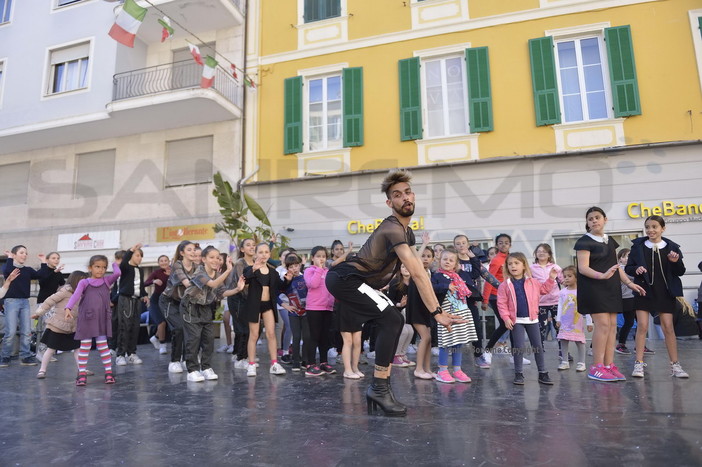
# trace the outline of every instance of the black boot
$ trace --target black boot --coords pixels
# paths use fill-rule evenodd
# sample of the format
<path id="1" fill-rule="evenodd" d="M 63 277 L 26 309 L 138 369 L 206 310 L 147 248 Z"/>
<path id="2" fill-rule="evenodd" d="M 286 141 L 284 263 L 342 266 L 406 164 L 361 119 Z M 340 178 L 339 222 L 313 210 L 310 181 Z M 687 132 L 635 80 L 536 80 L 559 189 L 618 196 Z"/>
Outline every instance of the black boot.
<path id="1" fill-rule="evenodd" d="M 395 404 L 405 410 L 406 410 L 406 406 L 400 402 L 395 398 L 394 393 L 392 389 L 390 376 L 388 376 L 387 381 L 388 386 L 389 388 L 390 396 L 394 404 Z"/>
<path id="2" fill-rule="evenodd" d="M 406 407 L 395 400 L 388 380 L 374 377 L 372 382 L 367 391 L 366 396 L 368 410 L 368 414 L 371 415 L 377 411 L 379 406 L 386 416 L 406 416 Z"/>
<path id="3" fill-rule="evenodd" d="M 552 380 L 550 378 L 548 372 L 539 372 L 538 381 L 540 383 L 546 385 L 552 385 L 554 384 Z"/>

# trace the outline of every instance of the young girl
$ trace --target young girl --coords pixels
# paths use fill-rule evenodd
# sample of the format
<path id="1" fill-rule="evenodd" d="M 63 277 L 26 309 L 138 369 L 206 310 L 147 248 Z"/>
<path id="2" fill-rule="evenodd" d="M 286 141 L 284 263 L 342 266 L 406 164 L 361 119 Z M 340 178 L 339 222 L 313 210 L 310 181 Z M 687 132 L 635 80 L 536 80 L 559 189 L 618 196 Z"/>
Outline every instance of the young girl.
<path id="1" fill-rule="evenodd" d="M 145 280 L 144 285 L 146 287 L 153 285 L 154 289 L 149 301 L 149 321 L 152 327 L 155 327 L 155 333 L 150 337 L 150 341 L 159 352 L 161 354 L 166 354 L 167 350 L 165 341 L 166 337 L 166 322 L 160 307 L 160 297 L 166 287 L 171 270 L 169 257 L 165 255 L 161 255 L 158 259 L 158 268 Z"/>
<path id="2" fill-rule="evenodd" d="M 645 294 L 644 290 L 629 279 L 617 264 L 616 251 L 618 243 L 603 232 L 608 219 L 600 207 L 590 207 L 586 213 L 586 234 L 575 243 L 578 264 L 577 287 L 578 310 L 582 315 L 591 314 L 595 326 L 592 341 L 594 363 L 587 374 L 590 379 L 607 382 L 625 380 L 624 376 L 614 364 L 614 351 L 616 339 L 617 315 L 622 310 L 621 282 L 638 293 Z"/>
<path id="3" fill-rule="evenodd" d="M 630 355 L 631 351 L 626 346 L 626 340 L 634 324 L 636 315 L 634 307 L 634 296 L 632 290 L 622 283 L 621 285 L 622 303 L 623 304 L 621 312 L 623 316 L 624 322 L 619 330 L 618 339 L 618 343 L 615 348 L 615 352 L 625 355 Z M 625 268 L 629 257 L 630 249 L 624 248 L 617 253 L 618 263 L 620 268 Z M 629 280 L 633 280 L 633 277 L 627 276 Z"/>
<path id="4" fill-rule="evenodd" d="M 411 324 L 420 337 L 420 340 L 417 346 L 416 361 L 416 367 L 414 371 L 414 377 L 427 380 L 435 378 L 431 371 L 431 329 L 435 325 L 429 311 L 426 308 L 415 284 L 413 280 L 409 281 L 407 296 L 406 323 Z M 431 248 L 424 248 L 421 252 L 420 258 L 423 266 L 428 276 L 431 277 L 431 273 L 430 269 L 434 261 L 434 250 Z"/>
<path id="5" fill-rule="evenodd" d="M 136 353 L 142 307 L 141 302 L 149 303 L 144 286 L 144 278 L 140 266 L 143 256 L 142 244 L 138 243 L 126 252 L 120 264 L 121 276 L 118 302 L 116 310 L 118 315 L 119 339 L 116 362 L 117 366 L 124 366 L 128 363 L 139 364 L 143 363 Z"/>
<path id="6" fill-rule="evenodd" d="M 576 368 L 578 372 L 586 371 L 585 356 L 585 322 L 582 315 L 577 311 L 577 272 L 575 266 L 567 266 L 562 272 L 564 288 L 560 290 L 557 307 L 556 326 L 559 331 L 557 337 L 561 346 L 563 357 L 558 367 L 558 370 L 568 370 L 570 366 L 567 355 L 569 350 L 569 342 L 575 342 L 578 352 L 578 358 Z M 592 332 L 592 321 L 589 315 L 586 315 L 587 327 L 588 332 Z"/>
<path id="7" fill-rule="evenodd" d="M 280 291 L 288 286 L 293 274 L 288 270 L 283 281 L 273 268 L 268 266 L 267 262 L 270 257 L 270 250 L 267 243 L 261 243 L 256 246 L 254 264 L 243 271 L 243 276 L 248 285 L 247 312 L 249 325 L 248 356 L 249 364 L 247 370 L 247 376 L 256 376 L 256 345 L 259 335 L 261 319 L 263 321 L 271 361 L 270 374 L 283 375 L 287 371 L 277 362 L 277 345 L 275 324 L 277 320 L 277 313 L 276 302 Z"/>
<path id="8" fill-rule="evenodd" d="M 14 340 L 8 336 L 14 336 L 19 326 L 20 334 L 20 360 L 22 366 L 33 366 L 38 364 L 37 359 L 31 354 L 30 345 L 31 326 L 29 302 L 31 281 L 41 278 L 39 272 L 25 265 L 28 254 L 26 246 L 17 245 L 10 251 L 4 251 L 8 258 L 4 266 L 3 275 L 7 279 L 16 268 L 20 271 L 8 288 L 4 299 L 5 333 L 6 338 L 2 339 L 2 347 L 0 353 L 0 367 L 9 367 Z"/>
<path id="9" fill-rule="evenodd" d="M 508 329 L 502 319 L 502 313 L 499 312 L 497 300 L 497 289 L 492 286 L 489 282 L 486 282 L 483 290 L 483 300 L 482 309 L 486 312 L 488 302 L 499 322 L 499 326 L 494 331 L 485 348 L 486 352 L 490 352 L 495 344 Z M 497 251 L 496 255 L 490 260 L 489 271 L 499 282 L 503 282 L 504 278 L 505 264 L 507 256 L 511 247 L 511 237 L 503 233 L 497 235 L 495 239 Z M 510 333 L 509 337 L 512 347 L 514 347 L 512 334 Z"/>
<path id="10" fill-rule="evenodd" d="M 105 276 L 107 268 L 107 257 L 100 255 L 95 255 L 90 258 L 88 270 L 90 277 L 80 281 L 75 291 L 66 305 L 65 310 L 65 321 L 73 319 L 72 311 L 80 300 L 80 312 L 77 319 L 76 331 L 74 338 L 80 341 L 80 348 L 78 354 L 78 363 L 79 371 L 76 381 L 76 386 L 85 386 L 87 382 L 87 363 L 92 343 L 92 338 L 96 338 L 96 345 L 101 357 L 105 372 L 105 384 L 114 384 L 115 382 L 112 372 L 110 351 L 107 344 L 107 338 L 111 337 L 112 331 L 111 320 L 110 289 L 122 273 L 117 263 L 113 263 L 113 275 Z"/>
<path id="11" fill-rule="evenodd" d="M 50 252 L 47 256 L 39 255 L 39 257 L 42 262 L 39 271 L 40 278 L 38 282 L 39 284 L 39 291 L 37 297 L 37 305 L 41 304 L 50 296 L 57 292 L 59 288 L 66 283 L 62 273 L 63 265 L 60 265 L 60 255 L 56 252 Z"/>
<path id="12" fill-rule="evenodd" d="M 338 264 L 346 260 L 347 256 L 352 252 L 353 246 L 353 242 L 348 242 L 348 246 L 345 250 L 343 243 L 339 240 L 334 240 L 332 244 L 330 249 L 332 257 L 327 260 L 326 267 L 329 268 Z"/>
<path id="13" fill-rule="evenodd" d="M 286 311 L 292 331 L 292 372 L 298 372 L 301 370 L 301 365 L 309 360 L 309 337 L 310 333 L 308 319 L 306 313 L 306 309 L 307 287 L 301 272 L 302 264 L 302 260 L 297 254 L 291 253 L 286 256 L 285 261 L 286 268 L 293 276 L 288 287 L 283 291 L 287 298 L 287 304 L 281 301 L 281 305 Z M 302 339 L 303 344 L 302 355 L 300 351 L 300 343 Z"/>
<path id="14" fill-rule="evenodd" d="M 392 366 L 405 367 L 415 366 L 416 364 L 408 359 L 406 355 L 408 347 L 414 333 L 412 326 L 406 322 L 406 310 L 408 295 L 408 288 L 410 280 L 410 274 L 406 267 L 401 264 L 397 277 L 390 282 L 387 295 L 392 301 L 405 319 L 405 323 L 399 337 L 394 358 L 392 362 Z"/>
<path id="15" fill-rule="evenodd" d="M 463 345 L 476 340 L 477 336 L 471 314 L 466 302 L 472 293 L 458 274 L 459 266 L 457 252 L 446 249 L 442 253 L 440 259 L 440 267 L 432 276 L 431 281 L 438 300 L 445 312 L 458 316 L 466 322 L 453 325 L 450 333 L 444 326 L 439 326 L 438 332 L 439 360 L 439 370 L 434 378 L 441 383 L 452 383 L 456 381 L 463 383 L 470 383 L 472 379 L 461 370 L 462 353 L 461 349 Z M 448 372 L 448 357 L 450 353 L 452 357 L 453 375 Z"/>
<path id="16" fill-rule="evenodd" d="M 556 279 L 558 283 L 563 281 L 563 275 L 560 267 L 555 262 L 551 246 L 547 243 L 543 243 L 538 245 L 534 252 L 534 261 L 530 266 L 532 277 L 543 283 L 549 278 L 551 271 L 555 269 L 557 273 Z M 559 296 L 559 292 L 558 285 L 554 283 L 554 287 L 546 294 L 541 296 L 539 302 L 539 324 L 541 335 L 542 343 L 546 340 L 551 326 L 551 322 L 555 319 L 557 312 Z"/>
<path id="17" fill-rule="evenodd" d="M 506 327 L 511 331 L 513 342 L 512 348 L 515 370 L 514 385 L 524 385 L 524 377 L 522 372 L 523 356 L 526 350 L 524 343 L 525 330 L 535 355 L 539 374 L 537 382 L 547 385 L 553 384 L 545 368 L 543 349 L 539 328 L 538 313 L 539 296 L 549 293 L 555 285 L 555 279 L 558 273 L 556 269 L 551 269 L 549 277 L 543 284 L 530 276 L 530 270 L 526 257 L 522 252 L 508 254 L 504 268 L 505 281 L 498 287 L 497 307 Z"/>
<path id="18" fill-rule="evenodd" d="M 636 348 L 636 359 L 632 376 L 644 378 L 644 365 L 643 358 L 650 314 L 658 313 L 663 331 L 666 345 L 671 364 L 671 376 L 679 378 L 688 378 L 689 376 L 682 368 L 678 360 L 677 344 L 673 321 L 673 316 L 677 302 L 676 298 L 684 296 L 680 278 L 685 272 L 682 253 L 678 244 L 662 236 L 666 229 L 664 219 L 656 214 L 647 218 L 644 225 L 646 237 L 641 237 L 634 240 L 626 267 L 626 273 L 635 277 L 634 281 L 644 292 L 634 297 L 634 305 L 637 317 Z"/>
<path id="19" fill-rule="evenodd" d="M 213 324 L 212 303 L 221 298 L 239 293 L 244 288 L 244 278 L 239 278 L 236 288 L 227 291 L 223 285 L 232 269 L 231 259 L 227 258 L 226 269 L 223 273 L 217 274 L 220 267 L 220 252 L 212 246 L 207 246 L 202 252 L 202 263 L 190 280 L 191 284 L 185 291 L 181 302 L 183 317 L 183 327 L 185 342 L 185 355 L 188 374 L 187 381 L 194 382 L 201 382 L 205 380 L 217 380 L 218 376 L 211 367 L 211 360 L 214 349 L 214 331 Z"/>
<path id="20" fill-rule="evenodd" d="M 166 286 L 159 299 L 159 307 L 162 312 L 171 332 L 171 357 L 168 369 L 169 373 L 182 373 L 184 369 L 181 361 L 184 355 L 183 318 L 181 307 L 181 301 L 185 291 L 191 284 L 191 279 L 196 269 L 195 263 L 196 249 L 192 242 L 185 240 L 178 245 L 172 261 L 171 270 Z"/>
<path id="21" fill-rule="evenodd" d="M 74 339 L 78 312 L 78 305 L 75 306 L 72 318 L 67 320 L 64 312 L 62 312 L 76 289 L 80 281 L 88 277 L 87 273 L 80 271 L 74 271 L 69 275 L 67 284 L 54 294 L 46 298 L 34 313 L 31 319 L 36 319 L 47 314 L 50 310 L 54 311 L 45 318 L 46 327 L 40 341 L 48 347 L 42 358 L 40 370 L 37 375 L 37 379 L 45 379 L 47 366 L 56 351 L 74 351 L 80 347 L 80 342 Z M 78 366 L 78 352 L 74 352 L 74 356 Z"/>
<path id="22" fill-rule="evenodd" d="M 328 362 L 328 351 L 331 345 L 330 340 L 330 329 L 332 325 L 332 312 L 334 304 L 334 298 L 326 288 L 325 281 L 328 270 L 325 266 L 327 258 L 326 248 L 322 246 L 316 246 L 311 250 L 312 266 L 305 269 L 304 274 L 306 284 L 308 289 L 307 308 L 310 330 L 310 355 L 314 355 L 315 350 L 319 349 L 320 362 L 319 366 L 316 365 L 314 356 L 308 363 L 308 367 L 304 373 L 308 376 L 318 376 L 324 374 L 333 374 L 337 372 Z M 341 328 L 341 333 L 351 333 L 360 332 L 361 328 L 355 329 Z"/>
<path id="23" fill-rule="evenodd" d="M 234 363 L 234 368 L 239 369 L 248 369 L 247 349 L 249 337 L 249 322 L 246 310 L 246 306 L 248 295 L 248 285 L 241 292 L 228 298 L 228 306 L 233 318 L 234 335 L 233 354 L 231 358 Z M 233 270 L 231 274 L 230 282 L 235 283 L 238 281 L 239 277 L 243 277 L 243 271 L 248 267 L 253 265 L 256 246 L 254 240 L 249 238 L 241 241 L 239 245 L 237 261 L 233 264 Z"/>

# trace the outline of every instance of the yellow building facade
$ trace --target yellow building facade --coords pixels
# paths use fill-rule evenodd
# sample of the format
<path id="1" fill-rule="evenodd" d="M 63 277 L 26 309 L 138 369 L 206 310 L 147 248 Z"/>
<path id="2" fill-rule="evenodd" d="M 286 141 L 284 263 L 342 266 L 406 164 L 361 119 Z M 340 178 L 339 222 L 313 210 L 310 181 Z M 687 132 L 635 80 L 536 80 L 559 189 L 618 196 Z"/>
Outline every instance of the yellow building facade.
<path id="1" fill-rule="evenodd" d="M 255 179 L 260 181 L 389 168 L 463 162 L 498 157 L 557 153 L 650 143 L 699 139 L 702 123 L 699 61 L 699 1 L 515 0 L 416 0 L 371 2 L 364 0 L 311 1 L 291 0 L 251 2 L 250 11 L 255 9 L 259 27 L 250 28 L 248 70 L 257 83 L 257 93 L 249 99 L 250 136 L 256 142 L 247 149 L 251 167 L 259 166 Z M 332 108 L 318 113 L 310 99 L 311 84 L 318 80 L 335 91 L 337 84 L 324 82 L 327 77 L 342 77 L 343 69 L 360 69 L 362 142 L 344 143 L 344 116 Z M 401 62 L 410 59 L 419 63 L 417 103 L 420 130 L 409 138 L 402 134 Z M 286 149 L 286 80 L 297 77 L 302 84 L 298 110 L 300 147 Z M 474 86 L 487 85 L 490 124 L 477 131 L 472 123 L 484 117 L 473 112 Z M 537 88 L 535 67 L 544 67 L 554 81 L 549 97 L 556 109 L 536 109 L 534 104 L 545 96 Z M 465 52 L 482 48 L 486 59 L 484 76 L 471 76 Z M 543 65 L 534 63 L 532 44 L 543 38 L 552 50 Z M 323 144 L 313 144 L 320 114 L 329 134 L 321 137 Z M 637 96 L 617 96 L 617 91 L 632 85 Z M 617 109 L 617 100 L 637 99 L 629 108 Z M 340 103 L 322 99 L 317 107 Z M 537 114 L 551 111 L 551 119 Z"/>

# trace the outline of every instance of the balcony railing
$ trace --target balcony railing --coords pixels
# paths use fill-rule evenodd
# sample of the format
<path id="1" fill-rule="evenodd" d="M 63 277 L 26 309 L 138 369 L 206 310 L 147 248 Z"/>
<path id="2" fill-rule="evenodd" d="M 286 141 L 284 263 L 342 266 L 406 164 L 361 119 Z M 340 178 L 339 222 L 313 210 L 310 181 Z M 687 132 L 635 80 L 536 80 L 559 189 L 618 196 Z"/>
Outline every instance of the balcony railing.
<path id="1" fill-rule="evenodd" d="M 171 63 L 115 74 L 113 78 L 113 101 L 156 94 L 183 89 L 199 88 L 202 75 L 203 67 L 192 60 Z M 241 87 L 231 74 L 219 65 L 215 71 L 214 83 L 211 88 L 237 107 L 241 107 L 242 95 Z"/>

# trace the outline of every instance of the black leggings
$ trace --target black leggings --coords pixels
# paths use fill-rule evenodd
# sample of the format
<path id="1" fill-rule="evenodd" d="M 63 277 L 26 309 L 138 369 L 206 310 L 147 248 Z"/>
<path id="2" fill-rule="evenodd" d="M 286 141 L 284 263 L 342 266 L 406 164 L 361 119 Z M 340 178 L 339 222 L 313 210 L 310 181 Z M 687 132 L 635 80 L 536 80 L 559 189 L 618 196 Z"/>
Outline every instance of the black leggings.
<path id="1" fill-rule="evenodd" d="M 623 300 L 623 304 L 624 312 L 623 310 L 624 323 L 620 329 L 618 339 L 619 344 L 625 345 L 628 336 L 636 320 L 636 312 L 633 305 L 633 298 L 628 298 Z"/>
<path id="2" fill-rule="evenodd" d="M 316 362 L 315 351 L 319 348 L 319 359 L 320 363 L 327 363 L 328 359 L 327 355 L 330 348 L 330 332 L 333 316 L 331 311 L 307 310 L 307 314 L 310 332 L 310 339 L 309 352 L 307 356 L 308 364 L 312 365 Z"/>
<path id="3" fill-rule="evenodd" d="M 508 331 L 504 321 L 500 315 L 497 308 L 497 299 L 492 297 L 489 298 L 490 305 L 494 312 L 499 322 L 499 326 L 493 333 L 485 348 L 486 351 L 492 350 L 492 349 L 496 343 L 504 333 Z M 511 347 L 514 348 L 514 343 L 512 334 L 511 332 L 509 338 Z"/>

